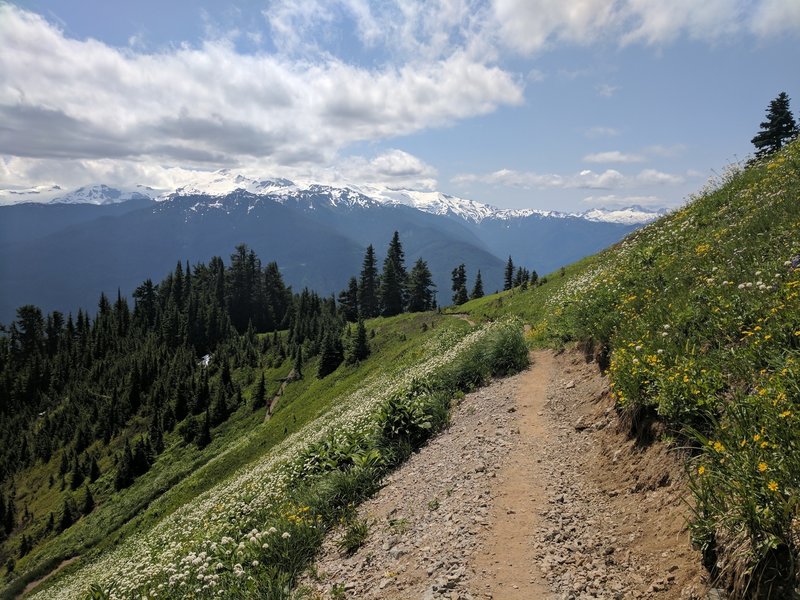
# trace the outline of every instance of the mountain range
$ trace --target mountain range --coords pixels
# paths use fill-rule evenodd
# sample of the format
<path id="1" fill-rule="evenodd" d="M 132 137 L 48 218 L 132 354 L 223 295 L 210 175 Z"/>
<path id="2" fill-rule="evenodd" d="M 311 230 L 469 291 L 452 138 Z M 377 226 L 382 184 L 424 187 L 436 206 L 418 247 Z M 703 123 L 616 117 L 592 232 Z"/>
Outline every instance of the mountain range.
<path id="1" fill-rule="evenodd" d="M 427 261 L 438 287 L 438 301 L 444 305 L 450 302 L 450 271 L 460 263 L 466 264 L 470 286 L 478 269 L 488 293 L 502 287 L 503 269 L 509 254 L 516 264 L 545 274 L 614 243 L 633 229 L 658 217 L 663 211 L 653 212 L 639 207 L 572 214 L 549 211 L 497 209 L 489 205 L 440 193 L 349 185 L 344 187 L 294 182 L 284 179 L 253 179 L 224 170 L 172 190 L 156 190 L 142 186 L 125 188 L 94 184 L 66 193 L 56 188 L 37 193 L 37 202 L 24 202 L 0 208 L 0 322 L 9 322 L 21 304 L 36 304 L 44 310 L 74 311 L 83 306 L 93 313 L 100 292 L 128 294 L 147 277 L 159 281 L 179 261 L 206 262 L 214 255 L 227 257 L 239 243 L 247 243 L 264 262 L 277 261 L 287 283 L 299 288 L 306 286 L 323 293 L 338 292 L 360 269 L 366 245 L 373 244 L 380 260 L 394 230 L 400 234 L 409 268 L 419 256 Z"/>

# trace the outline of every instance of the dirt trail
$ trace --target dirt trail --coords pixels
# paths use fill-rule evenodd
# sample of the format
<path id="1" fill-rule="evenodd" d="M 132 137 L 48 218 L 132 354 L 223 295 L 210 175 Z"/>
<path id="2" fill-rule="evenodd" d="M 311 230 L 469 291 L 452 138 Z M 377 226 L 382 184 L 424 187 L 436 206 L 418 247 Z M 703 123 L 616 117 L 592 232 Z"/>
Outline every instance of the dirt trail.
<path id="1" fill-rule="evenodd" d="M 44 576 L 27 584 L 23 591 L 17 598 L 20 598 L 26 595 L 45 581 L 54 576 L 62 570 L 79 559 L 81 556 L 75 556 L 61 562 L 57 567 Z"/>
<path id="2" fill-rule="evenodd" d="M 335 544 L 341 532 L 330 535 L 313 569 L 300 583 L 312 596 L 381 599 L 521 600 L 606 598 L 610 600 L 693 598 L 705 597 L 699 555 L 691 549 L 685 523 L 688 511 L 681 459 L 661 443 L 644 448 L 628 438 L 614 410 L 605 378 L 577 352 L 559 354 L 536 352 L 531 369 L 467 395 L 454 412 L 451 425 L 386 480 L 384 489 L 358 509 L 373 524 L 367 541 L 353 556 L 344 556 Z"/>
<path id="3" fill-rule="evenodd" d="M 540 443 L 549 436 L 542 417 L 546 405 L 548 384 L 553 377 L 554 363 L 552 353 L 541 351 L 532 354 L 532 367 L 519 376 L 519 385 L 514 396 L 517 426 L 519 433 L 518 441 L 512 448 L 498 473 L 493 488 L 494 503 L 490 514 L 491 529 L 487 532 L 483 541 L 483 551 L 474 562 L 474 569 L 484 583 L 483 593 L 510 600 L 527 600 L 546 597 L 548 591 L 547 584 L 537 568 L 532 541 L 540 526 L 539 514 L 546 506 L 546 476 L 537 457 Z"/>

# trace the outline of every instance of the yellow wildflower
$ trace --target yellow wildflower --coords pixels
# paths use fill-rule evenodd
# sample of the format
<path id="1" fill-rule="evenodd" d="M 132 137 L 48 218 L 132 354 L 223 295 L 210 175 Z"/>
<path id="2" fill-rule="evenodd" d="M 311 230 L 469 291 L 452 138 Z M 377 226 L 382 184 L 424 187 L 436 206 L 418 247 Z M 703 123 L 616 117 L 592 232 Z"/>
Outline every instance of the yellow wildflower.
<path id="1" fill-rule="evenodd" d="M 698 473 L 698 475 L 703 475 L 705 472 L 705 467 L 701 465 L 702 466 L 699 466 L 697 471 Z"/>
<path id="2" fill-rule="evenodd" d="M 773 492 L 777 492 L 779 487 L 776 481 L 769 481 L 768 486 L 769 490 Z"/>
<path id="3" fill-rule="evenodd" d="M 763 473 L 764 472 L 768 469 L 768 467 L 767 463 L 763 462 L 760 462 L 758 466 L 758 470 Z"/>

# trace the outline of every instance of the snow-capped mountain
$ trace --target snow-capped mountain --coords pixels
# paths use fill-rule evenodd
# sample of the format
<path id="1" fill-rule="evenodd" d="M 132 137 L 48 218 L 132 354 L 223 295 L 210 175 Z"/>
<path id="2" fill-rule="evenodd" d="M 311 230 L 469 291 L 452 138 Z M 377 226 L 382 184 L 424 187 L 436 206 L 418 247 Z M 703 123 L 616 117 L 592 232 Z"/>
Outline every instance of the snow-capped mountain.
<path id="1" fill-rule="evenodd" d="M 97 185 L 83 186 L 73 191 L 62 195 L 57 195 L 49 201 L 52 204 L 87 204 L 100 205 L 115 204 L 135 199 L 143 200 L 153 198 L 156 191 L 149 187 L 137 185 L 132 189 L 120 189 L 102 184 L 96 184 Z"/>
<path id="2" fill-rule="evenodd" d="M 57 186 L 45 189 L 5 191 L 3 196 L 14 202 L 29 201 L 59 204 L 87 204 L 102 205 L 119 203 L 134 199 L 150 199 L 160 202 L 182 197 L 202 197 L 192 207 L 193 211 L 231 208 L 230 200 L 223 203 L 222 198 L 232 198 L 234 193 L 240 191 L 257 198 L 266 198 L 279 203 L 296 202 L 313 209 L 316 203 L 323 202 L 334 207 L 367 207 L 381 205 L 399 205 L 408 206 L 429 214 L 460 219 L 476 225 L 486 220 L 509 222 L 530 217 L 562 219 L 577 218 L 589 221 L 634 225 L 646 224 L 666 213 L 665 209 L 651 210 L 637 206 L 618 209 L 595 208 L 584 212 L 563 212 L 532 209 L 503 209 L 487 204 L 434 191 L 422 191 L 390 188 L 372 184 L 355 184 L 325 185 L 309 182 L 293 181 L 280 177 L 257 179 L 226 169 L 218 171 L 194 174 L 191 180 L 184 181 L 172 189 L 158 190 L 140 185 L 122 188 L 100 184 L 85 186 L 67 193 Z M 236 201 L 254 202 L 240 198 Z"/>

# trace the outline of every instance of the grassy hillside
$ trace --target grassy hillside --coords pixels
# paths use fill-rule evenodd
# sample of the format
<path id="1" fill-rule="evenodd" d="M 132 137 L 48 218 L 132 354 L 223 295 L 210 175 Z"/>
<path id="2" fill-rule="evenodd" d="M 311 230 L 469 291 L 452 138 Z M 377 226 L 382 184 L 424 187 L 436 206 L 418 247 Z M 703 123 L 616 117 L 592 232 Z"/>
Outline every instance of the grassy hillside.
<path id="1" fill-rule="evenodd" d="M 549 277 L 547 284 L 527 291 L 516 290 L 470 302 L 458 309 L 483 319 L 510 314 L 521 316 L 529 326 L 526 336 L 531 345 L 558 346 L 568 342 L 580 342 L 606 366 L 615 399 L 635 435 L 645 443 L 656 435 L 673 439 L 677 445 L 691 448 L 690 472 L 695 511 L 692 532 L 714 574 L 739 597 L 751 595 L 783 599 L 798 582 L 800 543 L 798 488 L 800 481 L 800 282 L 800 143 L 795 142 L 780 153 L 744 169 L 734 167 L 680 210 L 635 233 L 613 247 Z"/>
<path id="2" fill-rule="evenodd" d="M 265 424 L 246 413 L 231 419 L 229 430 L 217 434 L 207 450 L 213 458 L 149 505 L 139 516 L 116 532 L 111 543 L 100 543 L 92 552 L 38 589 L 34 597 L 75 598 L 87 594 L 92 584 L 98 593 L 120 598 L 143 593 L 161 597 L 211 597 L 224 588 L 227 597 L 284 597 L 293 579 L 311 557 L 327 527 L 348 514 L 348 507 L 373 491 L 382 475 L 446 422 L 449 404 L 455 393 L 481 383 L 491 376 L 515 370 L 527 363 L 527 354 L 518 325 L 496 324 L 473 330 L 463 321 L 427 313 L 370 321 L 367 326 L 375 330 L 372 356 L 356 367 L 343 366 L 323 380 L 310 376 L 289 385 L 274 416 Z M 83 531 L 91 531 L 93 514 L 84 520 Z M 137 483 L 121 496 L 137 494 Z M 166 453 L 166 460 L 179 461 L 179 457 Z M 235 375 L 256 380 L 242 370 Z"/>

